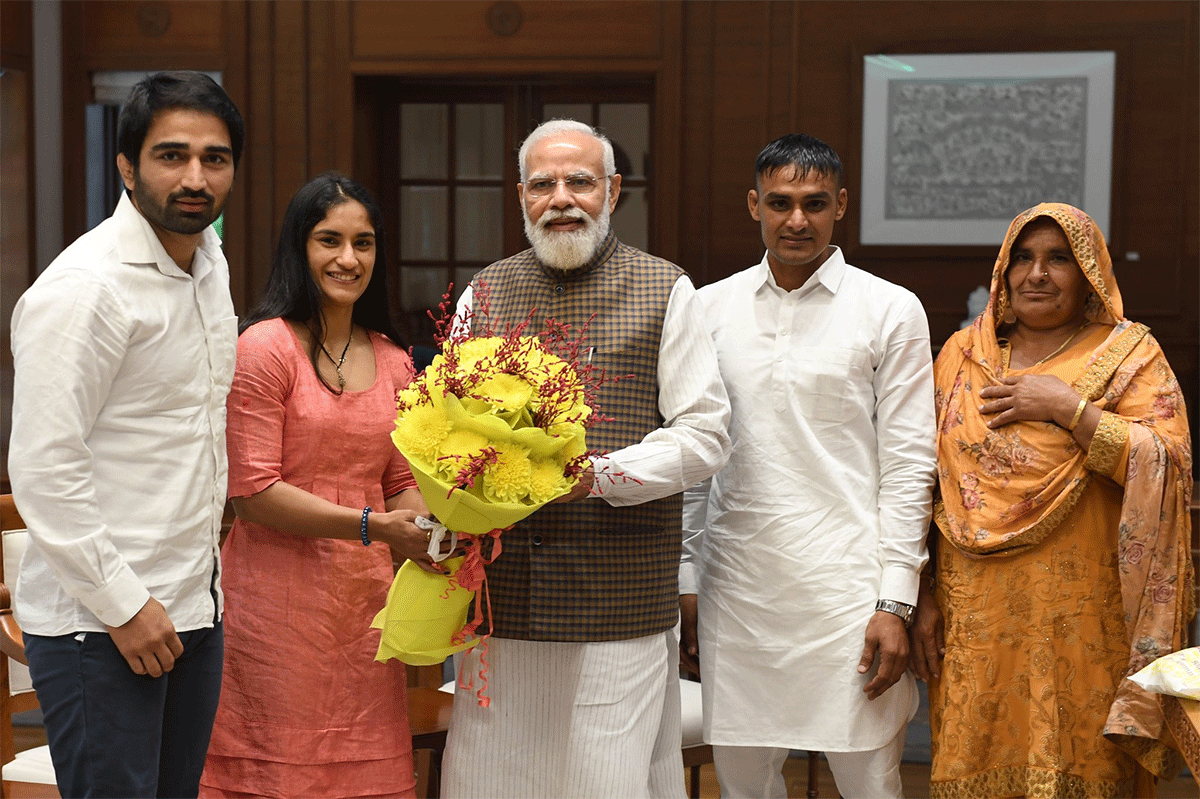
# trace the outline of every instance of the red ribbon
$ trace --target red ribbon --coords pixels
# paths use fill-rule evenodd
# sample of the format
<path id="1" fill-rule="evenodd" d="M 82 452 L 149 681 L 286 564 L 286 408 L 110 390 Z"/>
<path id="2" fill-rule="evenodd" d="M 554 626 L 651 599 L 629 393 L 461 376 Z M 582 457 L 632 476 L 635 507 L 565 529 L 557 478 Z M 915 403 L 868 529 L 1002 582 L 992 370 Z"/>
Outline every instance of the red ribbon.
<path id="1" fill-rule="evenodd" d="M 484 566 L 493 562 L 502 553 L 501 534 L 506 528 L 496 528 L 482 536 L 466 535 L 469 540 L 464 544 L 465 554 L 463 562 L 454 576 L 444 597 L 458 586 L 476 592 L 474 617 L 463 626 L 451 639 L 452 644 L 462 643 L 474 636 L 476 630 L 483 620 L 485 606 L 490 631 L 481 638 L 478 648 L 480 661 L 479 675 L 481 684 L 477 694 L 479 706 L 490 707 L 490 698 L 486 695 L 489 667 L 487 661 L 488 639 L 491 635 L 492 623 L 492 611 Z M 489 537 L 493 540 L 491 555 L 485 560 L 481 554 L 482 539 Z M 459 687 L 470 691 L 473 687 L 473 676 L 469 683 L 464 683 L 465 662 L 458 679 Z"/>

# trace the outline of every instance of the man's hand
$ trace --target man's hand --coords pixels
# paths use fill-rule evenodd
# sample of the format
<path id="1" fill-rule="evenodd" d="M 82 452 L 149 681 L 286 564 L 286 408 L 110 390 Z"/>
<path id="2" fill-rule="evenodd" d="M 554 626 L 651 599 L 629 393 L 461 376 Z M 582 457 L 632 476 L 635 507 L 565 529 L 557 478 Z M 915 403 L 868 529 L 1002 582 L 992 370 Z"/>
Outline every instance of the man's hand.
<path id="1" fill-rule="evenodd" d="M 129 621 L 118 627 L 106 627 L 113 641 L 135 674 L 146 675 L 156 678 L 172 670 L 176 658 L 182 654 L 184 647 L 162 605 L 152 596 L 141 609 Z"/>
<path id="2" fill-rule="evenodd" d="M 868 625 L 865 636 L 865 644 L 858 668 L 860 674 L 868 673 L 877 656 L 879 664 L 877 674 L 863 689 L 868 695 L 868 699 L 872 700 L 882 695 L 901 678 L 908 664 L 908 636 L 902 620 L 897 615 L 884 611 L 875 611 Z"/>
<path id="3" fill-rule="evenodd" d="M 590 465 L 579 475 L 579 479 L 575 486 L 566 494 L 551 501 L 551 504 L 577 501 L 589 497 L 591 489 L 594 483 L 594 474 L 593 469 Z"/>
<path id="4" fill-rule="evenodd" d="M 680 634 L 680 665 L 690 673 L 700 677 L 698 634 L 698 603 L 696 594 L 682 594 L 680 598 L 681 629 Z"/>

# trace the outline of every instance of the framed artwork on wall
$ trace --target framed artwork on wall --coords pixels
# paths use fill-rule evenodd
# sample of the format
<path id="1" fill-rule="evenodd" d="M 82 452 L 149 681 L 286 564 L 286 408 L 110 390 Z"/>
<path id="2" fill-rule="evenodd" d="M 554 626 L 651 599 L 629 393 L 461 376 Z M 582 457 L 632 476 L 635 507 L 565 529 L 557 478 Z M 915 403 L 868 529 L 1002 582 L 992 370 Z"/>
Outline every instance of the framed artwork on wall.
<path id="1" fill-rule="evenodd" d="M 975 54 L 893 54 L 864 56 L 860 243 L 864 245 L 996 245 L 1017 213 L 1042 201 L 1067 202 L 1088 212 L 1108 237 L 1112 172 L 1115 55 L 1114 51 Z"/>

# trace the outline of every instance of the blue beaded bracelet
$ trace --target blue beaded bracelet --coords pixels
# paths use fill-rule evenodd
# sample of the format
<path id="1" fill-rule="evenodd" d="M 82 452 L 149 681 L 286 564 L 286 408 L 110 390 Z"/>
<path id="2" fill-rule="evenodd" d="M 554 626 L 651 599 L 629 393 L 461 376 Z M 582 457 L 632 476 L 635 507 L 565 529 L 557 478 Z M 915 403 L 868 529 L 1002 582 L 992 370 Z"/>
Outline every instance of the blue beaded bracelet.
<path id="1" fill-rule="evenodd" d="M 365 507 L 362 513 L 360 531 L 361 541 L 364 546 L 369 546 L 371 541 L 368 535 L 368 518 L 371 511 L 370 507 Z"/>

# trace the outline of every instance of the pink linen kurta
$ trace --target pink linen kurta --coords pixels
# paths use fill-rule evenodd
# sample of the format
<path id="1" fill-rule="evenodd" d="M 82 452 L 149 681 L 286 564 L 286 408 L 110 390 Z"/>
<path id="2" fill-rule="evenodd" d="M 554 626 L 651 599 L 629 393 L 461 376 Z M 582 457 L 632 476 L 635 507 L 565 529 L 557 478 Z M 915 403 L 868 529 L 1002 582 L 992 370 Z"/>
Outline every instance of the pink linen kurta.
<path id="1" fill-rule="evenodd" d="M 238 519 L 222 549 L 225 647 L 223 685 L 200 795 L 252 795 L 279 797 L 352 797 L 412 795 L 415 784 L 407 713 L 405 668 L 400 662 L 375 663 L 379 633 L 368 626 L 384 603 L 393 574 L 390 550 L 383 544 L 296 536 Z M 298 337 L 285 321 L 275 318 L 250 327 L 239 339 L 236 372 L 228 402 L 229 494 L 251 496 L 280 480 L 346 507 L 384 509 L 384 498 L 416 484 L 390 438 L 396 412 L 395 393 L 414 377 L 409 356 L 382 336 L 371 333 L 378 375 L 371 389 L 335 395 L 321 384 Z"/>

